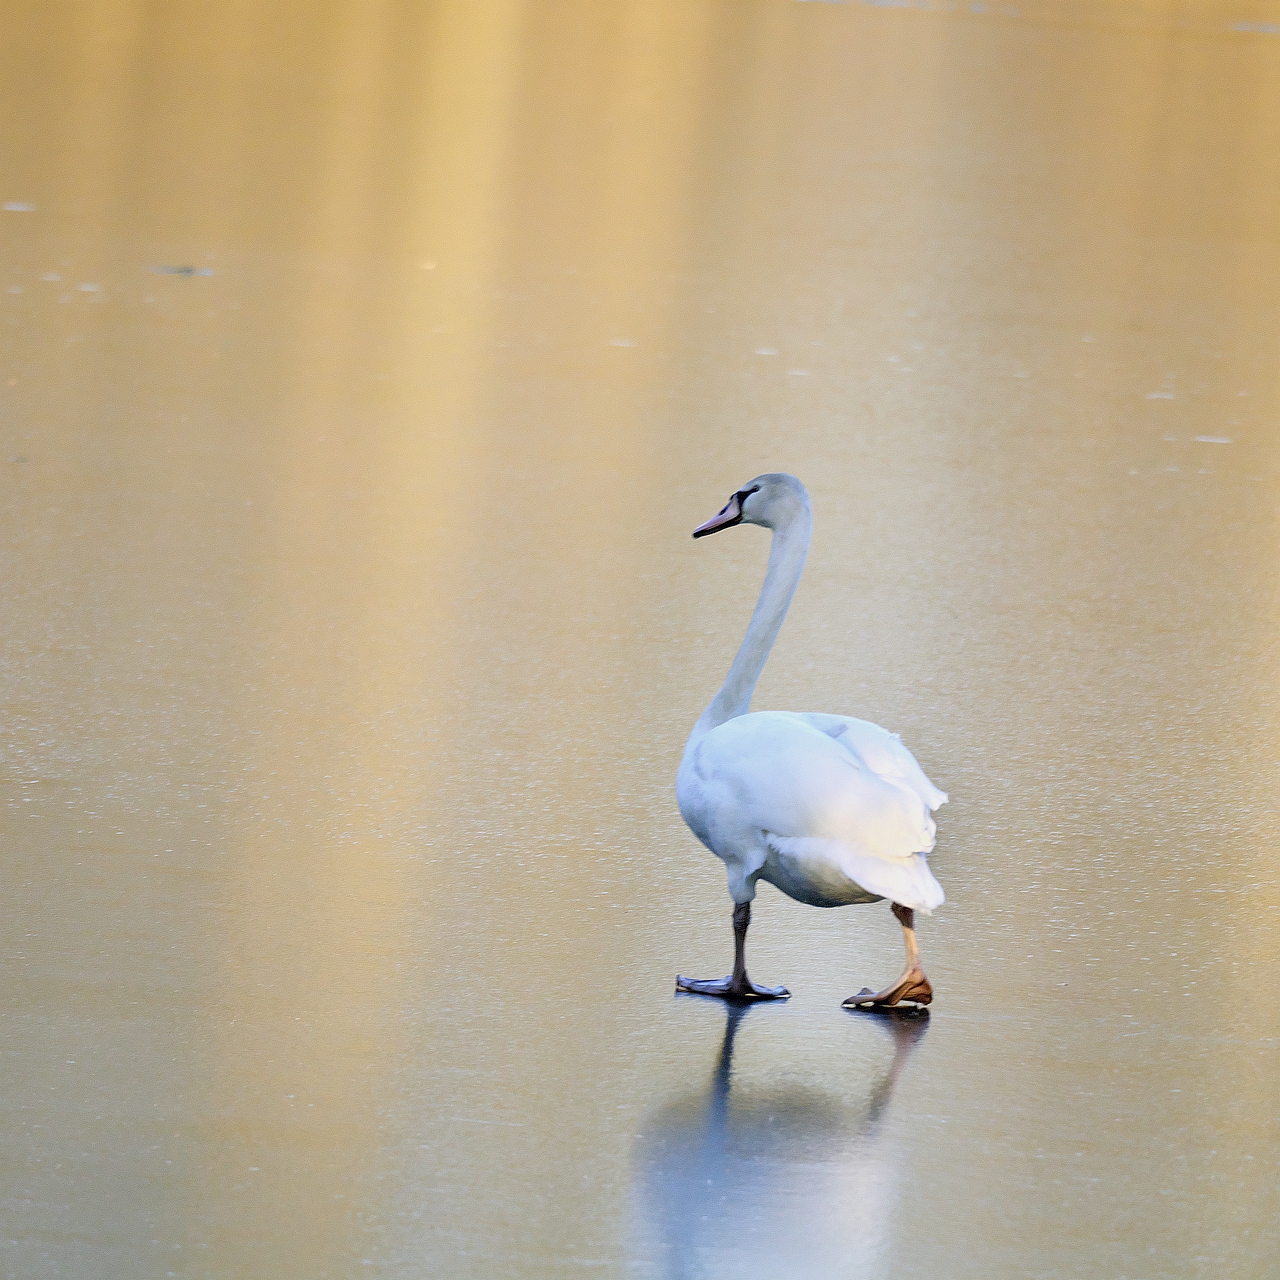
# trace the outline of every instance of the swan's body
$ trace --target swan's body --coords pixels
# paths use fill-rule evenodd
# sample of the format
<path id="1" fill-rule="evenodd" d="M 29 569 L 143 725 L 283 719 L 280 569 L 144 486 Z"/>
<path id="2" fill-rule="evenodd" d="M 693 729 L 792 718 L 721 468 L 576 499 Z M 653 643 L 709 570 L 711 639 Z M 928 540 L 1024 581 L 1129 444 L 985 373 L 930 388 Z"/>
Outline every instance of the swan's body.
<path id="1" fill-rule="evenodd" d="M 898 738 L 870 722 L 843 716 L 772 711 L 746 714 L 690 739 L 678 778 L 677 795 L 683 817 L 700 840 L 727 864 L 730 895 L 737 904 L 754 899 L 756 879 L 764 879 L 800 902 L 823 908 L 891 899 L 901 905 L 930 912 L 943 902 L 943 894 L 924 857 L 935 845 L 935 825 L 930 811 L 945 801 Z"/>
<path id="2" fill-rule="evenodd" d="M 818 713 L 748 712 L 752 692 L 783 621 L 804 566 L 812 523 L 807 492 L 795 477 L 773 474 L 759 477 L 739 492 L 719 515 L 694 533 L 698 537 L 741 522 L 758 523 L 775 531 L 767 575 L 748 630 L 724 684 L 691 732 L 676 781 L 680 813 L 696 836 L 725 863 L 741 952 L 757 880 L 764 879 L 800 903 L 823 907 L 890 900 L 907 933 L 908 973 L 919 978 L 877 994 L 863 992 L 866 1002 L 892 1004 L 906 998 L 928 1003 L 931 993 L 917 962 L 911 914 L 916 908 L 930 914 L 945 898 L 925 859 L 936 843 L 932 811 L 946 801 L 896 735 L 860 719 Z M 786 995 L 784 989 L 756 988 L 748 981 L 740 953 L 734 978 L 709 982 L 678 980 L 682 989 L 741 997 Z"/>

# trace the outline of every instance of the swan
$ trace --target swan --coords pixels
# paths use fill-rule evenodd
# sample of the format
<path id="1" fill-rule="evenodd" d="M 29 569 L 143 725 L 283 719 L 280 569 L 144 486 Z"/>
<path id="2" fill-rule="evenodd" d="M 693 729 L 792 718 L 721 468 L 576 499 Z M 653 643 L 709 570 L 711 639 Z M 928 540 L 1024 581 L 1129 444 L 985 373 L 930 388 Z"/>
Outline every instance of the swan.
<path id="1" fill-rule="evenodd" d="M 695 540 L 746 522 L 772 530 L 772 543 L 764 583 L 747 631 L 722 686 L 692 729 L 677 776 L 677 800 L 682 817 L 696 837 L 725 864 L 733 907 L 734 973 L 722 979 L 690 979 L 677 974 L 677 991 L 742 1000 L 787 999 L 789 989 L 754 984 L 746 974 L 745 943 L 757 881 L 763 879 L 797 901 L 822 908 L 887 900 L 904 933 L 907 964 L 898 980 L 876 993 L 866 988 L 843 1002 L 845 1007 L 893 1007 L 904 1001 L 927 1006 L 934 994 L 921 966 L 913 912 L 931 913 L 945 898 L 925 859 L 936 843 L 933 812 L 949 798 L 929 780 L 898 736 L 866 721 L 833 714 L 749 710 L 752 693 L 785 618 L 804 567 L 813 527 L 809 492 L 794 475 L 771 473 L 759 476 L 735 492 L 720 512 L 693 531 Z"/>

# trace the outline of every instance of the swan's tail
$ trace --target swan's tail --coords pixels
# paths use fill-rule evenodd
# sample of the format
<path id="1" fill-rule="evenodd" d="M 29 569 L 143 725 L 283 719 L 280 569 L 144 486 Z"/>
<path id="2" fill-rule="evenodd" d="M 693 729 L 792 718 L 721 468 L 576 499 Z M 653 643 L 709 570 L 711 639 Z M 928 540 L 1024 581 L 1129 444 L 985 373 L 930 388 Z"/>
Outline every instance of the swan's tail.
<path id="1" fill-rule="evenodd" d="M 849 842 L 827 838 L 803 837 L 783 837 L 770 833 L 767 841 L 781 853 L 803 860 L 818 859 L 835 865 L 849 879 L 866 891 L 928 915 L 945 902 L 944 891 L 931 872 L 926 857 L 921 853 L 914 853 L 902 858 L 889 858 L 861 851 Z"/>
<path id="2" fill-rule="evenodd" d="M 849 869 L 857 883 L 901 905 L 929 915 L 945 902 L 945 893 L 931 871 L 926 857 L 920 853 L 911 854 L 908 858 L 890 860 L 849 850 L 845 862 L 852 864 Z"/>

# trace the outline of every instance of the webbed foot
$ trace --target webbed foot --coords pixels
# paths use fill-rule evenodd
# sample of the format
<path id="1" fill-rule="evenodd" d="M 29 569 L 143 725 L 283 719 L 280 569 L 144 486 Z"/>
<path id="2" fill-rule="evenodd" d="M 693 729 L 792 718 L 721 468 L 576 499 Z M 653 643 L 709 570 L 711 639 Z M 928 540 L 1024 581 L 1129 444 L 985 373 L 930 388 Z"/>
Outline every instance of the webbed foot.
<path id="1" fill-rule="evenodd" d="M 933 998 L 932 988 L 922 969 L 913 965 L 895 983 L 879 992 L 873 992 L 866 987 L 856 995 L 843 1001 L 842 1008 L 893 1008 L 904 1002 L 912 1002 L 921 1007 L 931 1003 Z"/>
<path id="2" fill-rule="evenodd" d="M 718 997 L 733 1001 L 745 1001 L 787 999 L 791 993 L 784 986 L 770 987 L 753 983 L 744 975 L 740 980 L 731 975 L 721 979 L 707 980 L 691 979 L 677 974 L 676 983 L 677 992 L 691 993 Z"/>

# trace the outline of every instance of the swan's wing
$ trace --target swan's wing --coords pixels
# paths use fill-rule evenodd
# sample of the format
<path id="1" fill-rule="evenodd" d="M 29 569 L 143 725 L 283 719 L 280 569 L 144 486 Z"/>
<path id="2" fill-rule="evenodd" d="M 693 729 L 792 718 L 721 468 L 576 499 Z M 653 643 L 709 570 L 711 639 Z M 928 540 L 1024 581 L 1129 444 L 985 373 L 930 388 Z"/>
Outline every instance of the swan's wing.
<path id="1" fill-rule="evenodd" d="M 850 717 L 819 713 L 787 713 L 826 734 L 843 747 L 866 767 L 882 778 L 910 789 L 933 811 L 947 802 L 948 796 L 930 781 L 900 737 L 870 722 Z"/>
<path id="2" fill-rule="evenodd" d="M 718 851 L 723 843 L 730 846 L 752 829 L 787 837 L 841 840 L 871 856 L 901 860 L 933 849 L 936 829 L 926 800 L 917 787 L 872 767 L 861 757 L 804 717 L 780 712 L 759 712 L 735 718 L 710 731 L 694 748 L 691 763 L 707 820 L 708 844 Z M 939 794 L 924 780 L 931 794 Z"/>
<path id="3" fill-rule="evenodd" d="M 864 722 L 852 721 L 853 729 L 832 733 L 845 725 L 845 719 L 761 711 L 724 722 L 693 745 L 682 774 L 682 811 L 698 836 L 730 866 L 731 889 L 735 873 L 744 881 L 760 869 L 770 849 L 790 858 L 839 868 L 843 875 L 867 891 L 928 913 L 945 899 L 923 856 L 933 849 L 937 833 L 928 802 L 946 798 L 930 784 L 905 748 L 890 734 Z"/>

